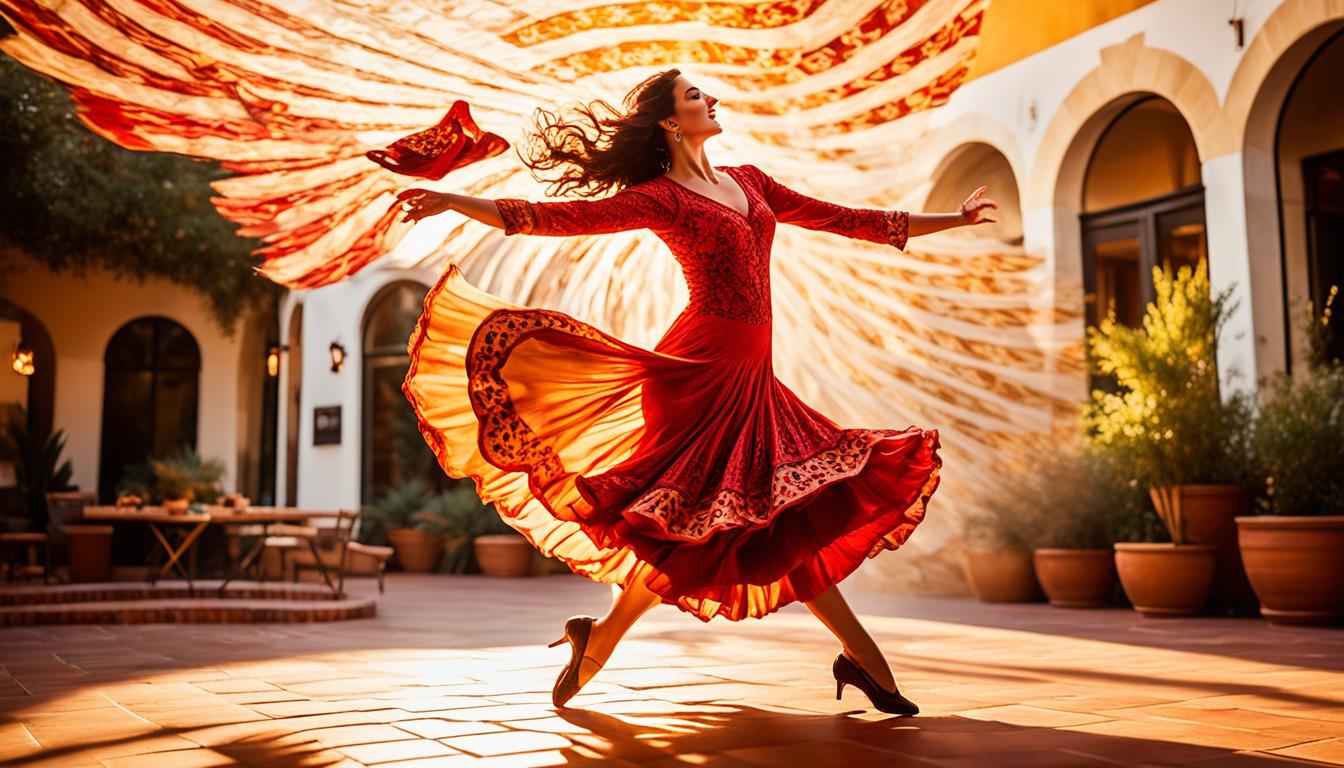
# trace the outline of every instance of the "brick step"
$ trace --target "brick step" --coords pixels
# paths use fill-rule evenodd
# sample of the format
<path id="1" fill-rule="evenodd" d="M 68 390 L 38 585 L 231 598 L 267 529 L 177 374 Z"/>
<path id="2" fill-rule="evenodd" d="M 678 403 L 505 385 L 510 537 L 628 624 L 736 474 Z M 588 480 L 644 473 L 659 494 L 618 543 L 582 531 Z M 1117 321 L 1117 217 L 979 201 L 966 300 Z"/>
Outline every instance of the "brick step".
<path id="1" fill-rule="evenodd" d="M 197 597 L 177 599 L 121 600 L 8 606 L 0 607 L 0 627 L 66 624 L 216 623 L 293 623 L 338 621 L 372 618 L 376 615 L 376 601 L 371 598 L 349 598 L 342 600 L 280 600 Z"/>
<path id="2" fill-rule="evenodd" d="M 221 580 L 196 580 L 194 597 L 189 591 L 185 580 L 161 580 L 155 584 L 144 582 L 120 582 L 42 585 L 19 585 L 0 587 L 0 606 L 59 604 L 112 601 L 181 600 L 203 598 L 219 598 L 218 590 Z M 222 597 L 227 599 L 329 601 L 338 599 L 324 584 L 272 582 L 235 581 L 230 583 Z"/>

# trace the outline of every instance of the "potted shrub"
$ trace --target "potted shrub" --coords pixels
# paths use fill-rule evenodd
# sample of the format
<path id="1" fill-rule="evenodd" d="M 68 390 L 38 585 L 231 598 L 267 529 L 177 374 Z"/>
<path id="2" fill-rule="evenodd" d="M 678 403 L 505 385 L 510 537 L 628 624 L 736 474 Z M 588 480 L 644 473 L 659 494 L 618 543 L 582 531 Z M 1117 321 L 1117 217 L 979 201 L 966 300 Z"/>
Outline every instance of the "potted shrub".
<path id="1" fill-rule="evenodd" d="M 1122 481 L 1116 470 L 1103 455 L 1067 445 L 1049 455 L 1039 467 L 1033 484 L 1036 501 L 1041 508 L 1034 539 L 1037 545 L 1033 555 L 1038 577 L 1052 606 L 1066 608 L 1101 608 L 1110 604 L 1117 577 L 1112 545 L 1121 538 L 1134 533 L 1136 520 L 1142 520 L 1134 489 Z"/>
<path id="2" fill-rule="evenodd" d="M 967 519 L 966 546 L 963 550 L 963 572 L 974 594 L 983 602 L 1032 602 L 1041 599 L 1041 591 L 1034 569 L 1027 534 L 1038 509 L 1034 504 L 1003 503 L 1004 496 L 997 492 L 978 500 L 977 509 Z M 995 490 L 1006 491 L 1015 486 L 1009 485 Z"/>
<path id="3" fill-rule="evenodd" d="M 456 542 L 448 553 L 449 568 L 454 572 L 461 573 L 478 571 L 488 576 L 505 577 L 519 577 L 532 575 L 537 553 L 529 542 L 506 523 L 492 505 L 482 504 L 473 484 L 467 482 L 441 495 L 435 512 L 425 517 L 435 517 L 444 522 L 443 532 L 453 537 Z"/>
<path id="4" fill-rule="evenodd" d="M 1339 443 L 1344 431 L 1344 363 L 1317 358 L 1310 367 L 1294 376 L 1280 373 L 1266 386 L 1253 437 L 1258 466 L 1263 474 L 1262 516 L 1237 517 L 1241 547 L 1250 579 L 1260 600 L 1262 614 L 1272 623 L 1335 623 L 1344 615 L 1344 452 Z M 1328 303 L 1317 329 L 1329 330 L 1330 311 Z M 1325 348 L 1321 337 L 1313 333 L 1318 351 Z"/>
<path id="5" fill-rule="evenodd" d="M 129 467 L 119 487 L 119 499 L 132 496 L 153 499 L 169 514 L 185 514 L 192 503 L 211 504 L 222 495 L 221 481 L 227 469 L 219 459 L 204 459 L 193 448 L 185 447 L 175 453 L 159 457 L 153 457 L 143 464 Z"/>
<path id="6" fill-rule="evenodd" d="M 1181 267 L 1174 276 L 1169 266 L 1153 269 L 1156 300 L 1148 305 L 1140 329 L 1119 325 L 1111 311 L 1098 327 L 1087 328 L 1090 357 L 1098 373 L 1114 377 L 1116 392 L 1095 390 L 1083 416 L 1091 443 L 1148 493 L 1172 541 L 1116 543 L 1116 569 L 1134 607 L 1146 615 L 1183 615 L 1199 612 L 1210 594 L 1219 563 L 1220 548 L 1230 548 L 1228 533 L 1249 498 L 1244 488 L 1249 476 L 1249 429 L 1252 411 L 1249 397 L 1241 393 L 1221 397 L 1214 357 L 1219 333 L 1232 308 L 1228 291 L 1212 295 L 1204 260 L 1195 268 Z M 1227 553 L 1222 562 L 1228 584 L 1235 583 L 1240 559 Z"/>
<path id="7" fill-rule="evenodd" d="M 467 481 L 432 498 L 424 510 L 414 513 L 413 518 L 428 530 L 433 530 L 441 536 L 444 558 L 441 570 L 451 573 L 460 574 L 480 572 L 473 544 L 475 538 L 485 533 L 486 515 L 494 515 L 494 511 L 482 504 L 471 483 Z"/>
<path id="8" fill-rule="evenodd" d="M 436 570 L 443 555 L 442 536 L 432 524 L 416 517 L 417 513 L 428 510 L 433 502 L 433 495 L 423 481 L 413 480 L 400 487 L 386 491 L 371 505 L 365 506 L 361 512 L 363 523 L 360 538 L 366 544 L 379 544 L 385 541 L 392 546 L 395 558 L 403 570 L 422 573 Z"/>

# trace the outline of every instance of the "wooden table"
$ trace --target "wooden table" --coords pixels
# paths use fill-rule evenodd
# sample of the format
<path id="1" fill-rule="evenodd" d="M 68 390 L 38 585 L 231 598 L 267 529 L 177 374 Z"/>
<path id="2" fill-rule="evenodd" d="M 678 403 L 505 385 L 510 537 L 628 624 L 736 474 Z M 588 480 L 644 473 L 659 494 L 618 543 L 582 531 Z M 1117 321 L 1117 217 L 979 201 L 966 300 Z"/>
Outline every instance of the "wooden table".
<path id="1" fill-rule="evenodd" d="M 335 511 L 307 510 L 289 507 L 250 507 L 241 509 L 219 506 L 206 506 L 212 523 L 219 525 L 260 526 L 261 532 L 256 541 L 245 555 L 233 562 L 219 589 L 221 596 L 229 583 L 247 570 L 262 553 L 268 537 L 283 532 L 272 530 L 277 526 L 293 524 L 302 525 L 314 519 L 340 519 L 342 512 Z M 306 533 L 301 537 L 306 540 L 326 584 L 333 592 L 340 593 L 341 589 L 329 576 L 317 550 L 316 536 Z"/>
<path id="2" fill-rule="evenodd" d="M 84 506 L 82 519 L 112 522 L 138 522 L 147 524 L 169 558 L 157 572 L 151 572 L 150 583 L 155 582 L 173 568 L 186 580 L 190 594 L 195 594 L 192 576 L 179 561 L 211 521 L 211 514 L 171 514 L 158 507 L 148 506 L 139 508 L 107 506 Z M 176 546 L 171 542 L 161 526 L 180 526 L 176 530 L 183 531 Z"/>

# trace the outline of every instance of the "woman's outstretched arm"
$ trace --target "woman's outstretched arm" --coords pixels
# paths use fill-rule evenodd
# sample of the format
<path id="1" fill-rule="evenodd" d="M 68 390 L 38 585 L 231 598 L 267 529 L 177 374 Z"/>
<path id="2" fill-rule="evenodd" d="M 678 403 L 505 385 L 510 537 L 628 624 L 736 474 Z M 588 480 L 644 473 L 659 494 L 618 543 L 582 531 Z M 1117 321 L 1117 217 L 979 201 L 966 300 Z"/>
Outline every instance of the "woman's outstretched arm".
<path id="1" fill-rule="evenodd" d="M 494 199 L 434 191 L 421 188 L 410 188 L 397 193 L 397 204 L 405 213 L 403 220 L 414 221 L 450 210 L 454 210 L 492 227 L 503 228 L 504 224 Z"/>
<path id="2" fill-rule="evenodd" d="M 668 206 L 651 196 L 632 188 L 626 188 L 605 199 L 546 202 L 534 202 L 513 198 L 490 199 L 414 188 L 399 193 L 396 200 L 407 212 L 405 218 L 413 221 L 449 210 L 455 210 L 488 225 L 503 229 L 507 235 L 518 234 L 565 236 L 609 233 L 643 228 L 658 229 L 670 223 L 673 212 Z"/>
<path id="3" fill-rule="evenodd" d="M 963 205 L 961 211 L 952 213 L 914 213 L 905 211 L 848 207 L 807 196 L 780 183 L 754 165 L 743 166 L 755 177 L 777 220 L 806 228 L 830 232 L 857 239 L 889 244 L 904 250 L 908 238 L 965 225 L 993 222 L 987 217 L 988 209 L 998 207 L 993 200 L 979 198 L 987 188 L 977 189 Z"/>

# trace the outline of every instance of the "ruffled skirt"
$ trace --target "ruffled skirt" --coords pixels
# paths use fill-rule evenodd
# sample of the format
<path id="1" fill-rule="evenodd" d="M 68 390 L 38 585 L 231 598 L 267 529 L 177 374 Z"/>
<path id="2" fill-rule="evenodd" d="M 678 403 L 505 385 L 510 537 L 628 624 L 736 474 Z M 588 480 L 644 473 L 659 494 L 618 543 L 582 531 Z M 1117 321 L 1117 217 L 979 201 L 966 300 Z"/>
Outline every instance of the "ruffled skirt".
<path id="1" fill-rule="evenodd" d="M 808 601 L 844 579 L 867 558 L 902 545 L 922 519 L 941 467 L 937 430 L 845 429 L 805 404 L 772 374 L 770 324 L 750 324 L 686 309 L 651 351 L 627 343 L 560 311 L 514 305 L 472 286 L 452 264 L 425 298 L 423 314 L 409 342 L 410 366 L 403 388 L 445 473 L 474 479 L 479 496 L 544 554 L 597 581 L 626 585 L 638 575 L 664 600 L 701 619 L 761 617 L 793 601 Z"/>

